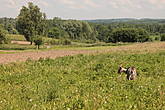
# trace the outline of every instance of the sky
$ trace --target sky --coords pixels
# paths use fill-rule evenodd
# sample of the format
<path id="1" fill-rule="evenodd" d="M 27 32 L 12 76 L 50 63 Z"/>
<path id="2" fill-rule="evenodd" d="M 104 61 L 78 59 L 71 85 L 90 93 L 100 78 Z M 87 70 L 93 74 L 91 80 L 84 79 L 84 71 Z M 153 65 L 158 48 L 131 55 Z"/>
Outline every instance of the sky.
<path id="1" fill-rule="evenodd" d="M 28 1 L 29 2 L 33 2 L 34 4 L 39 6 L 42 12 L 46 13 L 47 17 L 48 18 L 59 17 L 63 19 L 76 19 L 80 20 L 99 19 L 105 19 L 126 18 L 156 18 L 165 19 L 165 0 L 0 0 L 0 17 L 11 17 L 13 18 L 17 17 L 22 6 L 27 6 Z"/>

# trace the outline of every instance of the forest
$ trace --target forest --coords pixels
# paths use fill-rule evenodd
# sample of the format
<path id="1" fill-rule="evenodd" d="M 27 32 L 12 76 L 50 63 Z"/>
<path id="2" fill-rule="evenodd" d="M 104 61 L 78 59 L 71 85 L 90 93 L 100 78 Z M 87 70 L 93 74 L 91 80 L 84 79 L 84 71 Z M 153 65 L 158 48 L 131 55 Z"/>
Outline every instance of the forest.
<path id="1" fill-rule="evenodd" d="M 149 41 L 155 40 L 149 36 L 151 36 L 155 35 L 158 36 L 165 33 L 165 22 L 164 24 L 163 20 L 155 19 L 154 21 L 150 20 L 143 22 L 142 20 L 138 20 L 138 23 L 132 23 L 134 22 L 130 19 L 131 20 L 127 20 L 127 22 L 123 21 L 123 19 L 117 20 L 113 22 L 108 23 L 100 21 L 94 22 L 96 20 L 89 21 L 69 20 L 63 20 L 60 18 L 55 17 L 55 18 L 46 20 L 46 27 L 47 25 L 45 36 L 52 38 L 57 38 L 55 39 L 64 38 L 68 38 L 71 40 L 86 42 L 89 41 L 93 42 L 97 41 L 110 42 L 112 41 L 113 35 L 112 37 L 114 31 L 126 29 L 130 30 L 131 29 L 135 30 L 134 29 L 138 30 L 145 31 L 145 36 L 148 36 L 148 39 L 145 39 Z M 19 34 L 19 33 L 16 27 L 16 18 L 0 18 L 0 22 L 1 26 L 2 27 L 10 34 Z M 157 38 L 156 36 L 156 40 L 158 40 L 161 38 Z"/>

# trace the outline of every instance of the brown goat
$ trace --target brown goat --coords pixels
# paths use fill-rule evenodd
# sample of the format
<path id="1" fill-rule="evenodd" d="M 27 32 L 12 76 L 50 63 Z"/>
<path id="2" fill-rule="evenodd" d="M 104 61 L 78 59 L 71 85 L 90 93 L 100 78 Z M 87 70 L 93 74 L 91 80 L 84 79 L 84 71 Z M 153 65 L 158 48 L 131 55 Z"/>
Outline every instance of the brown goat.
<path id="1" fill-rule="evenodd" d="M 130 80 L 135 80 L 137 75 L 136 70 L 136 68 L 134 67 L 130 67 L 126 69 L 121 66 L 119 66 L 118 73 L 122 73 L 123 72 L 127 74 L 127 79 Z"/>

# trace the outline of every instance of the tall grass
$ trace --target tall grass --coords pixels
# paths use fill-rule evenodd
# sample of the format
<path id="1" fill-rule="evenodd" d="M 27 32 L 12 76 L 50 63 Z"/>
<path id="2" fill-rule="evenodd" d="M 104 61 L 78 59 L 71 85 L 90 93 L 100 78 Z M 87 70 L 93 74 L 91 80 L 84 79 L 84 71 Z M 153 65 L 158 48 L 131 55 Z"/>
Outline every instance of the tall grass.
<path id="1" fill-rule="evenodd" d="M 46 59 L 41 59 L 38 61 L 33 61 L 29 60 L 24 63 L 14 63 L 0 66 L 0 109 L 6 110 L 10 109 L 17 110 L 31 110 L 43 110 L 47 109 L 64 110 L 75 110 L 79 109 L 90 110 L 145 110 L 165 110 L 165 59 L 165 52 L 159 52 L 157 53 L 135 54 L 102 54 L 94 56 L 95 55 L 83 55 L 71 56 L 60 58 L 53 60 L 48 58 Z M 128 81 L 125 74 L 117 74 L 118 65 L 122 64 L 127 67 L 134 65 L 137 68 L 138 76 L 137 80 L 133 81 Z"/>

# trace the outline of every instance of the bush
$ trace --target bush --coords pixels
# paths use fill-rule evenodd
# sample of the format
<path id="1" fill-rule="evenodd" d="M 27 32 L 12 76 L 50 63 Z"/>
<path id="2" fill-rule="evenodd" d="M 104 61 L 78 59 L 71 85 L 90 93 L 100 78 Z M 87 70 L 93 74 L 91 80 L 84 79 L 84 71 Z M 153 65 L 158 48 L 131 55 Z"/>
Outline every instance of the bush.
<path id="1" fill-rule="evenodd" d="M 41 36 L 37 36 L 34 38 L 34 42 L 37 47 L 38 50 L 39 48 L 39 46 L 43 44 L 44 41 L 43 40 Z"/>
<path id="2" fill-rule="evenodd" d="M 165 41 L 165 34 L 161 34 L 161 41 Z"/>

